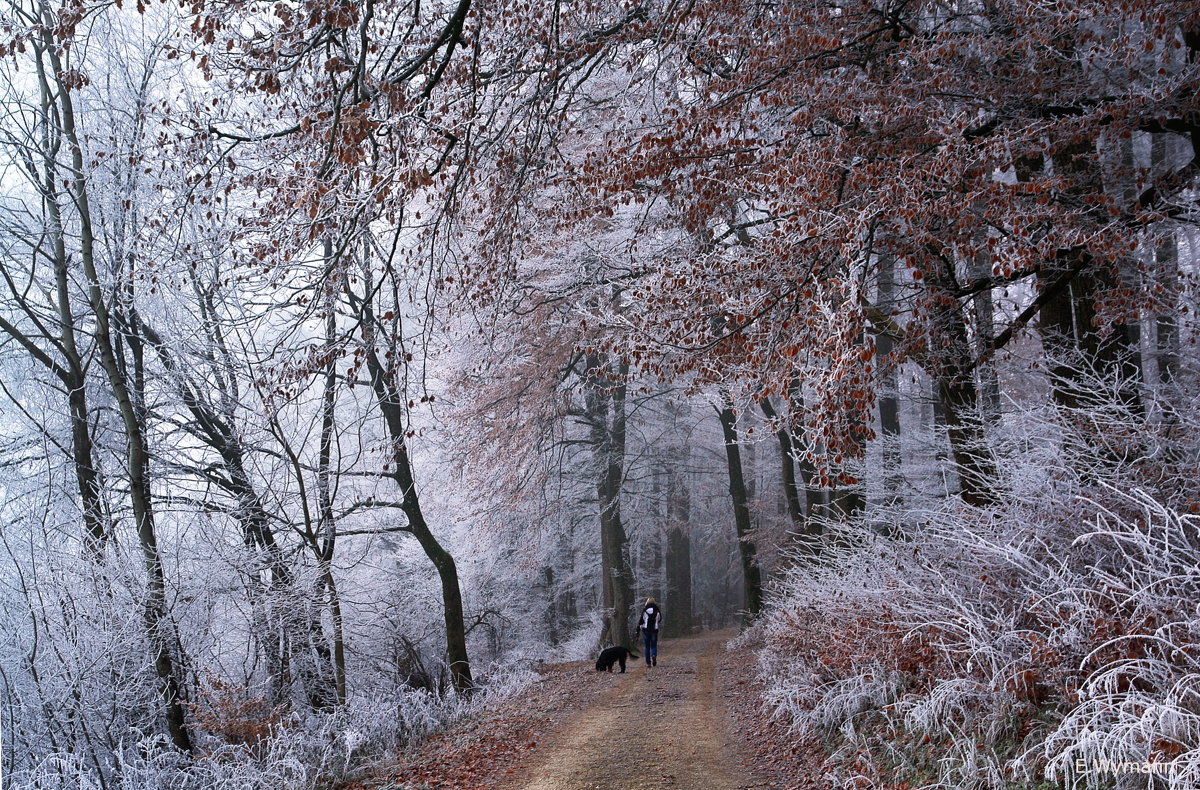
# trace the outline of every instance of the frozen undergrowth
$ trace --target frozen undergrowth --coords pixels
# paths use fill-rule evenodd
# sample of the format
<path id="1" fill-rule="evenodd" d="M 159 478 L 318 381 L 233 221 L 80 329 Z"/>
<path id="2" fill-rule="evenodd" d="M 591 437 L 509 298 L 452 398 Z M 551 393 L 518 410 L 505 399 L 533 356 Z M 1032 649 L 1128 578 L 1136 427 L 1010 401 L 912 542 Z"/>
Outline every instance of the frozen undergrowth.
<path id="1" fill-rule="evenodd" d="M 75 790 L 301 790 L 330 787 L 363 774 L 373 766 L 393 759 L 401 750 L 523 690 L 535 675 L 527 670 L 502 670 L 499 664 L 487 674 L 487 685 L 469 699 L 452 695 L 441 697 L 423 690 L 404 690 L 385 695 L 352 697 L 338 712 L 284 718 L 260 737 L 244 743 L 235 743 L 210 735 L 190 761 L 159 737 L 146 737 L 132 731 L 113 752 L 111 765 L 103 772 L 108 778 L 105 786 L 96 782 L 97 768 L 72 755 L 54 752 L 29 768 L 6 778 L 5 787 L 17 790 L 40 788 Z"/>
<path id="2" fill-rule="evenodd" d="M 825 563 L 796 571 L 776 596 L 777 607 L 760 623 L 760 667 L 769 708 L 800 735 L 820 735 L 830 747 L 827 769 L 835 787 L 1005 788 L 1046 786 L 1078 788 L 1145 787 L 1195 788 L 1200 779 L 1200 522 L 1141 492 L 1099 484 L 1084 490 L 1066 474 L 1045 474 L 1024 476 L 1039 487 L 1037 496 L 1015 494 L 1002 506 L 987 511 L 951 505 L 927 513 L 898 540 L 842 526 Z"/>
<path id="3" fill-rule="evenodd" d="M 555 648 L 555 661 L 579 661 L 594 658 L 603 626 L 602 614 L 593 611 L 577 628 L 567 640 Z"/>

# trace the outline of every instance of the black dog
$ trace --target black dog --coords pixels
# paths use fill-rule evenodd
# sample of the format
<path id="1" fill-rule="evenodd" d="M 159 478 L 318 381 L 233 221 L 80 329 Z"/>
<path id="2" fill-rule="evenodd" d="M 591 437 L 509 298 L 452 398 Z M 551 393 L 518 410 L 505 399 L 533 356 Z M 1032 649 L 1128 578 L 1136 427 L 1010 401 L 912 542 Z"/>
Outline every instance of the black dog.
<path id="1" fill-rule="evenodd" d="M 639 656 L 629 649 L 622 646 L 612 646 L 601 651 L 596 662 L 596 672 L 606 671 L 611 672 L 614 663 L 619 663 L 622 673 L 626 673 L 626 661 L 628 657 L 638 658 Z"/>

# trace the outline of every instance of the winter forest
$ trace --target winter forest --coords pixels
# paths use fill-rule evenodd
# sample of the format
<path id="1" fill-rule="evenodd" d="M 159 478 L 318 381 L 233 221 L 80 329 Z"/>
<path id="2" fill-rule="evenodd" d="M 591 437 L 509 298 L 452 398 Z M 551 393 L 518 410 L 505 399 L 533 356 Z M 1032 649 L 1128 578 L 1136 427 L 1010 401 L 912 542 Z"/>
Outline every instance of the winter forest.
<path id="1" fill-rule="evenodd" d="M 4 789 L 335 788 L 357 781 L 442 731 L 545 684 L 546 665 L 593 660 L 603 645 L 640 646 L 636 619 L 649 596 L 663 604 L 664 668 L 675 638 L 728 630 L 727 660 L 774 752 L 789 756 L 776 788 L 1197 788 L 1200 774 L 1200 1 L 1170 0 L 1 0 L 0 34 L 0 784 Z M 634 676 L 575 672 L 590 684 L 642 682 Z M 397 778 L 394 788 L 474 786 Z"/>

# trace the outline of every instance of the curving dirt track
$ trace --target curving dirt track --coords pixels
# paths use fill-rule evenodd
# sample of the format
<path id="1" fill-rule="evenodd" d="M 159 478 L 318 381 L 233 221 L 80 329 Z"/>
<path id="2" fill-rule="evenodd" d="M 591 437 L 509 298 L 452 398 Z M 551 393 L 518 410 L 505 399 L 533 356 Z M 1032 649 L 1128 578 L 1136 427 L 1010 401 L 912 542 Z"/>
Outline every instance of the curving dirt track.
<path id="1" fill-rule="evenodd" d="M 611 685 L 594 703 L 570 717 L 533 756 L 535 761 L 516 772 L 500 790 L 734 790 L 746 786 L 728 741 L 724 702 L 715 687 L 717 667 L 723 645 L 735 632 L 710 633 L 661 643 L 658 667 L 646 667 L 641 659 L 630 664 L 627 673 L 595 678 Z"/>

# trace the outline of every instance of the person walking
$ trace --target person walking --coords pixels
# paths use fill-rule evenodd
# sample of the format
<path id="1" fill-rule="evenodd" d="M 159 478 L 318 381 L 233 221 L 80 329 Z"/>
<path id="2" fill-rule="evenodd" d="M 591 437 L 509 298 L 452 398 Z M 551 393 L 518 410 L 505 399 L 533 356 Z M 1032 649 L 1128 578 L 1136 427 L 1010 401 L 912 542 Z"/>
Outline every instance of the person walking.
<path id="1" fill-rule="evenodd" d="M 636 630 L 642 634 L 644 645 L 644 655 L 647 666 L 657 666 L 657 654 L 658 636 L 662 621 L 662 611 L 652 596 L 646 600 L 645 604 Z"/>

